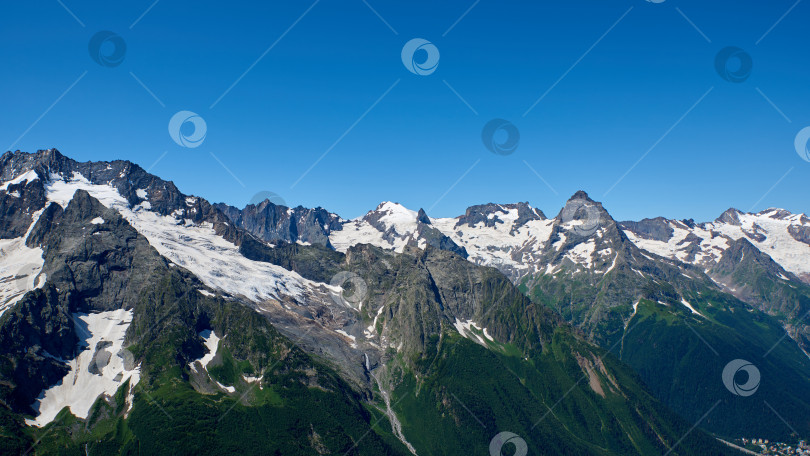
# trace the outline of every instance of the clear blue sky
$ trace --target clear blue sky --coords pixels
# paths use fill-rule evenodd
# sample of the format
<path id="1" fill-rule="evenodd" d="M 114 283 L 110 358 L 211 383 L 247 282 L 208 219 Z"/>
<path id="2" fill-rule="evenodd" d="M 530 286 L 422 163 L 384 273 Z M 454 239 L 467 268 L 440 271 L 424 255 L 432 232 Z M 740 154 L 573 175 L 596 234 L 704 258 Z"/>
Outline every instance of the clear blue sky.
<path id="1" fill-rule="evenodd" d="M 0 147 L 29 151 L 53 147 L 78 160 L 129 159 L 145 167 L 157 175 L 175 182 L 184 192 L 243 207 L 257 191 L 275 191 L 290 205 L 321 206 L 347 217 L 359 216 L 385 199 L 428 210 L 431 216 L 455 216 L 474 203 L 528 201 L 553 216 L 575 190 L 585 189 L 619 220 L 661 216 L 709 220 L 731 206 L 759 210 L 772 206 L 810 213 L 810 163 L 801 160 L 792 145 L 797 132 L 810 124 L 810 36 L 806 33 L 810 3 L 792 0 L 650 1 L 427 1 L 339 0 L 267 2 L 159 1 L 100 2 L 39 0 L 1 3 L 2 31 L 0 86 Z M 208 133 L 199 148 L 182 148 L 168 135 L 169 118 L 182 109 L 195 112 L 205 120 Z M 426 38 L 441 52 L 437 70 L 428 76 L 411 74 L 401 62 L 401 49 L 411 38 Z M 520 130 L 520 145 L 512 155 L 491 154 L 481 142 L 482 127 L 494 117 L 510 121 Z M 752 57 L 753 69 L 745 83 L 727 82 L 714 70 L 715 55 L 728 45 L 742 48 Z M 101 30 L 113 31 L 127 44 L 123 62 L 113 68 L 97 64 L 87 51 L 91 37 Z M 611 190 L 620 177 L 657 142 L 657 146 Z M 328 150 L 320 162 L 300 178 Z"/>

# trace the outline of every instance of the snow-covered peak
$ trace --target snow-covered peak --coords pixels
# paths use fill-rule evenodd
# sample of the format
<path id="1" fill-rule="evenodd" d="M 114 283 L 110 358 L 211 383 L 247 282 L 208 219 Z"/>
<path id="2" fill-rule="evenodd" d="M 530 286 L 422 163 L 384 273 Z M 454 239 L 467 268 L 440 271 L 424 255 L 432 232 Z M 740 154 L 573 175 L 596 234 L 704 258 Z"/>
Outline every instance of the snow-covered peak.
<path id="1" fill-rule="evenodd" d="M 238 247 L 215 232 L 210 222 L 194 223 L 191 219 L 182 219 L 182 214 L 162 215 L 151 210 L 148 201 L 132 206 L 112 185 L 94 184 L 81 174 L 75 172 L 68 178 L 53 173 L 46 187 L 48 200 L 66 207 L 77 190 L 84 190 L 107 207 L 117 210 L 162 255 L 174 263 L 191 271 L 208 286 L 234 296 L 243 296 L 254 302 L 263 302 L 269 300 L 280 300 L 285 297 L 301 299 L 317 285 L 303 278 L 298 274 L 272 264 L 247 259 L 239 251 Z"/>
<path id="2" fill-rule="evenodd" d="M 715 265 L 732 241 L 745 237 L 762 252 L 769 256 L 786 270 L 795 274 L 806 281 L 810 281 L 810 219 L 804 214 L 795 214 L 783 209 L 772 208 L 756 213 L 745 213 L 735 209 L 729 209 L 713 222 L 697 224 L 663 219 L 646 220 L 638 223 L 626 222 L 622 224 L 626 235 L 639 247 L 662 256 L 708 268 Z"/>
<path id="3" fill-rule="evenodd" d="M 405 228 L 408 232 L 407 228 L 415 228 L 418 212 L 411 210 L 400 204 L 393 202 L 383 202 L 373 211 L 366 214 L 363 219 L 373 222 L 377 222 L 388 228 L 395 226 Z"/>
<path id="4" fill-rule="evenodd" d="M 770 208 L 755 214 L 761 216 L 766 216 L 773 219 L 784 220 L 796 221 L 797 222 L 801 221 L 802 217 L 806 218 L 805 214 L 794 214 L 789 211 L 785 209 L 777 208 Z"/>
<path id="5" fill-rule="evenodd" d="M 399 203 L 390 201 L 384 201 L 379 204 L 375 210 L 370 212 L 386 212 L 390 213 L 411 214 L 415 216 L 417 211 L 413 211 L 407 208 L 403 205 Z"/>

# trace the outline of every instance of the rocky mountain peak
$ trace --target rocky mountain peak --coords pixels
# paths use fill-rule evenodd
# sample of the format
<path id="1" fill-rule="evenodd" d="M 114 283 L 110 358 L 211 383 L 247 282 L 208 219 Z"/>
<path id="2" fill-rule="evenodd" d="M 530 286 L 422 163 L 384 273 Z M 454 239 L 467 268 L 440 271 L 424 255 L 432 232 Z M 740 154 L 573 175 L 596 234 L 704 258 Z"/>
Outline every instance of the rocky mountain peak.
<path id="1" fill-rule="evenodd" d="M 381 231 L 384 231 L 393 226 L 411 226 L 416 224 L 417 212 L 410 210 L 398 203 L 387 201 L 378 205 L 376 209 L 367 213 L 362 219 Z"/>
<path id="2" fill-rule="evenodd" d="M 556 224 L 559 230 L 572 233 L 580 237 L 589 237 L 597 232 L 601 228 L 615 226 L 615 223 L 610 215 L 603 207 L 601 203 L 593 201 L 584 191 L 578 191 L 568 200 L 556 218 Z"/>
<path id="3" fill-rule="evenodd" d="M 744 284 L 741 288 L 748 288 L 750 284 L 756 284 L 758 275 L 765 273 L 772 280 L 785 279 L 791 277 L 798 282 L 797 277 L 783 268 L 770 257 L 757 248 L 746 236 L 729 242 L 729 247 L 725 250 L 716 264 L 711 269 L 710 273 L 713 277 L 720 278 L 720 283 L 739 281 Z"/>
<path id="4" fill-rule="evenodd" d="M 527 202 L 518 202 L 520 203 L 502 204 L 490 203 L 468 207 L 464 215 L 457 218 L 456 226 L 467 225 L 472 227 L 480 223 L 487 227 L 493 227 L 499 224 L 504 224 L 508 220 L 512 222 L 511 231 L 513 232 L 528 222 L 536 220 L 546 220 L 547 218 L 542 211 L 533 207 Z"/>
<path id="5" fill-rule="evenodd" d="M 581 200 L 585 200 L 590 202 L 594 201 L 589 197 L 588 193 L 583 190 L 579 190 L 573 194 L 569 199 L 568 201 Z"/>
<path id="6" fill-rule="evenodd" d="M 430 220 L 423 208 L 420 208 L 417 215 L 417 221 L 421 223 L 429 225 L 430 224 L 431 224 Z"/>
<path id="7" fill-rule="evenodd" d="M 784 220 L 790 218 L 795 214 L 787 210 L 779 208 L 770 208 L 766 210 L 759 213 L 758 215 L 765 215 L 773 219 L 780 220 Z"/>
<path id="8" fill-rule="evenodd" d="M 742 212 L 734 208 L 730 208 L 723 212 L 716 220 L 717 222 L 730 224 L 736 226 L 740 226 L 740 222 L 739 217 L 742 213 Z"/>
<path id="9" fill-rule="evenodd" d="M 643 239 L 665 242 L 669 241 L 674 234 L 674 230 L 667 219 L 662 217 L 644 219 L 638 222 L 632 221 L 628 221 L 620 222 L 620 226 L 624 229 L 630 231 L 636 235 Z"/>

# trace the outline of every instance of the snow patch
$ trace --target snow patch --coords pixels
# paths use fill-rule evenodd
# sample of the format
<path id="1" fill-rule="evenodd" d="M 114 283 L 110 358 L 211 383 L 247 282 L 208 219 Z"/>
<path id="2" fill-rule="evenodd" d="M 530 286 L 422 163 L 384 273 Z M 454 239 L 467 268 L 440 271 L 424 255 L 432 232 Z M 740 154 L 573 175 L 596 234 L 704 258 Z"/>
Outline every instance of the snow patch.
<path id="1" fill-rule="evenodd" d="M 302 300 L 307 290 L 317 285 L 296 273 L 272 264 L 249 260 L 240 253 L 238 247 L 216 234 L 211 223 L 195 225 L 188 220 L 180 220 L 172 216 L 163 216 L 148 210 L 144 204 L 133 207 L 111 186 L 93 184 L 77 172 L 67 182 L 62 176 L 54 175 L 46 186 L 48 199 L 66 207 L 76 190 L 83 189 L 107 207 L 115 209 L 165 257 L 175 264 L 191 271 L 209 287 L 237 296 L 243 296 L 254 302 L 263 302 L 270 299 L 279 300 L 283 295 Z M 188 197 L 185 202 L 196 201 L 196 197 Z"/>
<path id="2" fill-rule="evenodd" d="M 810 255 L 810 246 L 793 238 L 788 230 L 791 225 L 810 226 L 803 214 L 792 214 L 788 216 L 776 216 L 781 210 L 767 210 L 756 214 L 746 213 L 738 213 L 740 226 L 716 221 L 689 227 L 679 222 L 670 221 L 669 225 L 673 230 L 673 236 L 667 241 L 659 241 L 644 239 L 627 230 L 624 231 L 630 240 L 640 248 L 664 257 L 688 263 L 693 263 L 707 267 L 714 265 L 729 246 L 729 241 L 745 237 L 762 252 L 766 254 L 786 270 L 800 276 L 810 273 L 810 264 L 807 260 Z M 692 260 L 690 256 L 693 242 L 685 242 L 688 235 L 693 235 L 697 238 L 695 244 L 700 248 Z M 765 237 L 760 240 L 749 237 L 747 233 L 757 233 Z"/>
<path id="3" fill-rule="evenodd" d="M 191 363 L 191 367 L 196 370 L 195 363 L 199 362 L 203 368 L 207 368 L 208 364 L 215 358 L 218 352 L 219 343 L 221 339 L 211 330 L 204 330 L 199 333 L 199 336 L 204 339 L 204 344 L 208 352 L 201 358 Z"/>
<path id="4" fill-rule="evenodd" d="M 232 386 L 228 386 L 224 385 L 219 382 L 216 382 L 217 385 L 222 389 L 228 392 L 229 393 L 234 393 L 236 390 L 236 388 Z"/>
<path id="5" fill-rule="evenodd" d="M 383 306 L 379 308 L 371 325 L 368 326 L 364 331 L 364 336 L 367 338 L 371 338 L 374 336 L 374 332 L 377 324 L 378 319 L 383 312 L 384 310 L 384 306 Z"/>
<path id="6" fill-rule="evenodd" d="M 10 185 L 16 185 L 21 183 L 25 183 L 27 185 L 28 182 L 34 181 L 38 179 L 38 176 L 34 170 L 31 170 L 13 179 L 3 183 L 0 187 L 0 191 L 7 191 Z"/>
<path id="7" fill-rule="evenodd" d="M 262 377 L 261 376 L 257 377 L 248 376 L 244 374 L 243 373 L 242 377 L 245 382 L 250 383 L 256 383 L 261 381 Z M 261 384 L 260 387 L 261 389 Z"/>
<path id="8" fill-rule="evenodd" d="M 69 407 L 72 414 L 85 420 L 97 398 L 102 395 L 112 397 L 123 383 L 130 379 L 130 388 L 134 387 L 140 379 L 140 367 L 136 366 L 127 371 L 125 364 L 125 356 L 131 356 L 123 348 L 125 333 L 132 321 L 133 315 L 132 310 L 117 310 L 90 314 L 74 313 L 73 318 L 80 339 L 84 349 L 77 357 L 68 362 L 70 371 L 59 383 L 42 392 L 32 407 L 37 411 L 35 419 L 25 421 L 30 425 L 41 427 L 51 422 L 64 407 Z"/>
<path id="9" fill-rule="evenodd" d="M 482 345 L 486 346 L 486 343 L 485 339 L 494 342 L 494 340 L 488 333 L 486 328 L 483 328 L 471 320 L 463 321 L 456 318 L 454 324 L 454 326 L 459 333 L 464 337 L 472 340 Z M 484 337 L 473 331 L 473 328 L 483 333 Z"/>
<path id="10" fill-rule="evenodd" d="M 36 223 L 42 210 L 35 213 L 31 224 L 26 234 L 18 238 L 10 239 L 0 239 L 0 317 L 15 304 L 28 292 L 44 285 L 46 277 L 41 272 L 44 262 L 42 248 L 30 248 L 25 245 L 25 240 Z"/>
<path id="11" fill-rule="evenodd" d="M 593 258 L 596 246 L 594 237 L 585 242 L 578 243 L 565 254 L 565 258 L 567 258 L 576 264 L 582 265 L 585 269 L 591 269 L 593 265 Z"/>
<path id="12" fill-rule="evenodd" d="M 682 296 L 681 303 L 689 309 L 692 313 L 700 316 L 704 318 L 706 317 L 703 315 L 698 311 L 688 302 Z"/>
<path id="13" fill-rule="evenodd" d="M 349 334 L 343 330 L 338 330 L 334 331 L 341 335 L 348 338 L 352 341 L 349 345 L 353 348 L 357 348 L 356 340 L 355 336 Z"/>

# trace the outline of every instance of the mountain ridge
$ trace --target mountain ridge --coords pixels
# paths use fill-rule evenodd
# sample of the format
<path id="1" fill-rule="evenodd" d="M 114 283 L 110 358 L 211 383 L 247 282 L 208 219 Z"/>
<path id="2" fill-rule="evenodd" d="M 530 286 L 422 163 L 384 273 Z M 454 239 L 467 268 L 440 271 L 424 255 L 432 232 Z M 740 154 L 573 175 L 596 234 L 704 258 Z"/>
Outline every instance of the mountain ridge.
<path id="1" fill-rule="evenodd" d="M 126 455 L 139 448 L 154 454 L 172 454 L 178 447 L 204 453 L 247 447 L 248 454 L 321 454 L 325 451 L 347 454 L 486 454 L 491 436 L 505 426 L 521 434 L 530 450 L 590 454 L 620 454 L 670 451 L 674 454 L 731 454 L 657 401 L 626 366 L 585 339 L 550 309 L 528 300 L 498 269 L 477 265 L 442 244 L 433 220 L 414 214 L 416 238 L 404 239 L 391 219 L 373 218 L 366 221 L 383 226 L 401 247 L 400 252 L 360 243 L 339 251 L 323 246 L 283 241 L 268 243 L 237 225 L 220 209 L 201 198 L 184 195 L 176 187 L 125 161 L 77 163 L 52 150 L 38 154 L 2 155 L 3 174 L 11 181 L 34 169 L 36 175 L 0 189 L 0 197 L 26 202 L 4 206 L 3 217 L 30 222 L 27 231 L 12 226 L 0 243 L 40 261 L 29 270 L 14 272 L 0 286 L 12 296 L 0 316 L 0 335 L 28 335 L 0 345 L 0 432 L 14 436 L 1 444 L 5 451 L 22 453 L 33 444 L 50 453 L 62 448 Z M 93 386 L 79 402 L 65 403 L 59 378 L 69 372 Z M 514 225 L 519 207 L 499 212 L 502 225 Z M 466 413 L 468 403 L 487 423 L 482 430 Z M 542 427 L 544 404 L 562 404 Z M 492 396 L 487 382 L 497 374 L 501 396 Z M 440 411 L 423 421 L 424 404 L 436 404 Z M 536 213 L 516 231 L 545 221 Z M 270 438 L 257 440 L 264 427 L 256 423 L 269 423 Z M 471 371 L 468 359 L 487 360 Z M 441 440 L 424 426 L 442 430 Z M 434 234 L 439 247 L 426 242 Z M 29 318 L 43 314 L 45 323 Z"/>

